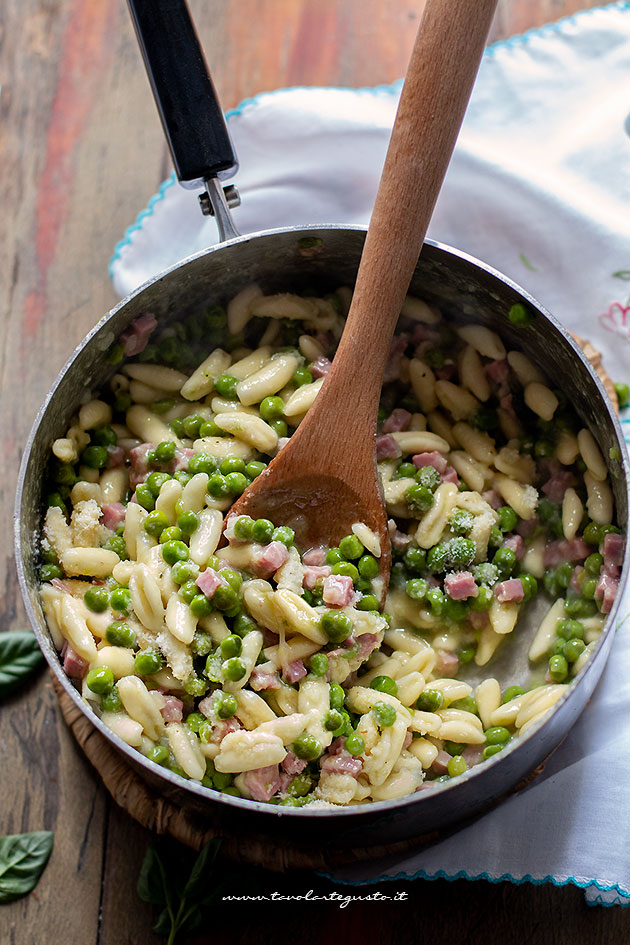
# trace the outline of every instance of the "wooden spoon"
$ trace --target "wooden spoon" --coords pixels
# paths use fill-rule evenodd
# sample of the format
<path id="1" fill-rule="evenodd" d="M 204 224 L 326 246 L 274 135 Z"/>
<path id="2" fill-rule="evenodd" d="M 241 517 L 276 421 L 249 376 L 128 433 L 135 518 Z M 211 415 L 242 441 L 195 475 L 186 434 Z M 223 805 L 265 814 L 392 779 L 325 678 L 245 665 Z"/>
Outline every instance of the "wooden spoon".
<path id="1" fill-rule="evenodd" d="M 407 73 L 360 264 L 349 314 L 332 366 L 315 401 L 290 440 L 235 504 L 233 514 L 268 518 L 277 525 L 289 525 L 296 530 L 296 542 L 302 551 L 321 544 L 332 546 L 351 531 L 352 524 L 364 521 L 378 537 L 381 550 L 381 574 L 386 590 L 391 562 L 391 549 L 375 454 L 377 417 L 382 381 L 393 333 L 407 291 L 471 93 L 497 0 L 427 0 Z"/>

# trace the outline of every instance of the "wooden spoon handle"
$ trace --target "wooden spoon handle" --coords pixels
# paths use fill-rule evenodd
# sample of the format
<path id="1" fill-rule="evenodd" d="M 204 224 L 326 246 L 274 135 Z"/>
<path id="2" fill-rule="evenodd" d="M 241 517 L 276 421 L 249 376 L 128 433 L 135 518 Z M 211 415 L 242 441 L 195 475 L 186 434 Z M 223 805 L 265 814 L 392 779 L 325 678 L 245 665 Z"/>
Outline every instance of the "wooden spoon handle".
<path id="1" fill-rule="evenodd" d="M 364 248 L 347 323 L 327 381 L 312 408 L 326 416 L 330 438 L 358 436 L 357 423 L 365 422 L 361 432 L 370 451 L 373 447 L 376 409 L 392 336 L 420 251 L 471 93 L 495 9 L 497 0 L 427 0 L 422 20 L 407 73 Z"/>

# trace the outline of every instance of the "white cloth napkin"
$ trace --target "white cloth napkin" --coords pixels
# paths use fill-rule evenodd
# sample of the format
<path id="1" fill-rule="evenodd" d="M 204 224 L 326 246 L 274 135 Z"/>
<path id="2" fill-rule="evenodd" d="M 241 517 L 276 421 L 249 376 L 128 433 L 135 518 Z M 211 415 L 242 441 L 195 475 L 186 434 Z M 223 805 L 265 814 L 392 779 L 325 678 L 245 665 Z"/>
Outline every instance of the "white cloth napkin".
<path id="1" fill-rule="evenodd" d="M 605 366 L 614 380 L 630 382 L 630 96 L 630 2 L 621 2 L 582 13 L 488 48 L 428 235 L 480 257 L 524 286 L 573 331 L 591 340 L 603 353 Z M 611 658 L 591 703 L 541 776 L 528 788 L 456 835 L 416 854 L 341 870 L 334 878 L 353 884 L 404 878 L 485 878 L 492 881 L 572 883 L 584 887 L 589 903 L 630 903 L 630 847 L 619 823 L 630 775 L 630 593 L 626 590 Z M 243 203 L 233 214 L 241 232 L 309 222 L 367 224 L 397 104 L 401 83 L 373 89 L 296 88 L 257 95 L 227 115 L 241 167 L 236 179 Z M 201 217 L 196 195 L 177 186 L 169 177 L 116 247 L 109 269 L 116 289 L 123 296 L 159 271 L 218 240 L 213 219 Z M 622 419 L 630 441 L 630 410 L 623 411 Z"/>

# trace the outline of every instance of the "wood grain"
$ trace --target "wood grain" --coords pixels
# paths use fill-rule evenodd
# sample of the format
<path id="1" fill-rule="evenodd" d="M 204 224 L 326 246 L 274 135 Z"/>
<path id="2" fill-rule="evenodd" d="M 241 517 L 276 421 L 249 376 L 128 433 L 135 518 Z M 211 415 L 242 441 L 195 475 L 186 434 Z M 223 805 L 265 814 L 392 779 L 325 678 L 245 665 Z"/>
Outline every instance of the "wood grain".
<path id="1" fill-rule="evenodd" d="M 0 227 L 0 380 L 3 410 L 0 415 L 0 523 L 5 540 L 0 550 L 0 629 L 26 625 L 17 593 L 9 538 L 14 489 L 21 448 L 38 406 L 74 345 L 115 301 L 106 272 L 112 248 L 169 171 L 163 138 L 123 0 L 3 0 L 0 16 L 1 95 L 0 100 L 0 195 L 3 211 Z M 15 945 L 152 945 L 160 940 L 150 933 L 150 910 L 135 897 L 138 868 L 150 836 L 111 805 L 59 717 L 48 678 L 44 674 L 1 710 L 0 831 L 55 829 L 55 850 L 36 892 L 27 898 L 0 909 L 0 942 Z M 407 0 L 189 0 L 225 109 L 260 91 L 299 84 L 370 85 L 393 81 L 405 72 L 423 3 Z M 407 943 L 423 941 L 485 945 L 490 940 L 512 945 L 616 943 L 628 940 L 630 916 L 620 910 L 586 910 L 580 890 L 437 882 L 381 884 L 380 891 L 407 888 L 411 899 L 401 904 L 278 906 L 270 921 L 261 922 L 260 909 L 235 912 L 235 905 L 218 906 L 211 925 L 212 936 L 199 936 L 196 942 L 232 942 L 246 939 L 253 945 L 286 941 L 287 917 L 299 915 L 299 938 L 304 945 L 324 939 Z M 495 40 L 595 4 L 592 0 L 501 0 L 490 37 Z M 298 894 L 331 886 L 308 873 L 283 876 L 283 889 Z M 268 891 L 277 888 L 277 879 L 245 872 L 234 883 L 260 882 Z"/>

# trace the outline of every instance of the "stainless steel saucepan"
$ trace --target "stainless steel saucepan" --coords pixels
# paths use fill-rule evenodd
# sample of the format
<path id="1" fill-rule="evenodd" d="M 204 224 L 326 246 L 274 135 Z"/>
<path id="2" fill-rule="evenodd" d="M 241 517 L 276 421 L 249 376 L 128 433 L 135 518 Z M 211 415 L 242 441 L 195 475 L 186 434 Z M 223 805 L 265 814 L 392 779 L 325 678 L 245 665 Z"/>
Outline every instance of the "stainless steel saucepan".
<path id="1" fill-rule="evenodd" d="M 304 290 L 323 293 L 354 282 L 366 233 L 362 228 L 337 226 L 292 227 L 239 236 L 232 223 L 228 205 L 237 199 L 232 187 L 226 194 L 220 181 L 234 173 L 237 165 L 227 131 L 184 0 L 128 0 L 178 174 L 185 186 L 203 187 L 202 208 L 215 214 L 223 243 L 186 259 L 147 282 L 105 316 L 78 346 L 58 376 L 38 414 L 24 450 L 15 508 L 15 546 L 19 583 L 35 634 L 54 675 L 70 698 L 153 789 L 184 806 L 202 811 L 223 832 L 267 834 L 272 842 L 287 838 L 334 849 L 380 845 L 433 833 L 485 809 L 531 773 L 559 745 L 588 702 L 610 651 L 619 598 L 613 607 L 592 657 L 545 719 L 497 755 L 458 778 L 397 800 L 337 809 L 280 807 L 223 795 L 165 770 L 122 742 L 94 714 L 65 675 L 47 629 L 38 595 L 38 536 L 41 524 L 44 474 L 53 440 L 63 435 L 80 404 L 107 382 L 114 370 L 105 357 L 112 344 L 139 315 L 151 311 L 162 328 L 213 303 L 225 303 L 249 282 L 257 281 L 266 293 Z M 453 323 L 478 322 L 499 333 L 509 348 L 520 348 L 561 388 L 595 438 L 604 457 L 627 455 L 618 419 L 592 366 L 564 328 L 523 290 L 492 268 L 452 248 L 427 240 L 420 257 L 409 291 L 437 305 Z M 491 670 L 503 682 L 524 682 L 529 674 L 527 651 L 534 627 L 520 627 Z M 617 524 L 628 534 L 628 462 L 610 462 Z M 516 327 L 504 316 L 514 303 L 524 303 L 536 314 L 530 326 Z M 299 252 L 299 241 L 306 236 L 321 239 L 321 252 L 308 258 Z M 630 555 L 626 546 L 622 585 L 628 577 Z"/>

